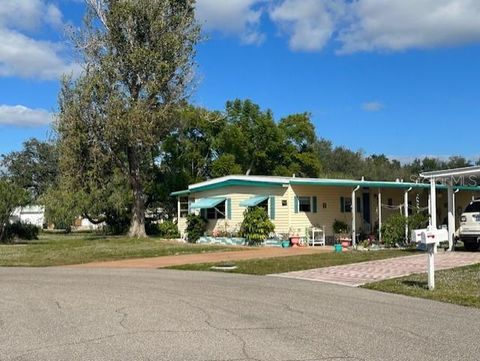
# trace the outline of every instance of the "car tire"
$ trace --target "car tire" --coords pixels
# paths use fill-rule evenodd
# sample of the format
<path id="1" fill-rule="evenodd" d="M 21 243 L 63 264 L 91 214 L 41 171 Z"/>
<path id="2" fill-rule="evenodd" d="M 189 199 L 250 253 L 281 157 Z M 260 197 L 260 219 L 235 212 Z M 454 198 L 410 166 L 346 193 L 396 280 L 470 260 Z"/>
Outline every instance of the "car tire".
<path id="1" fill-rule="evenodd" d="M 474 241 L 469 241 L 471 242 L 464 242 L 465 251 L 466 250 L 472 252 L 478 251 L 479 249 L 480 244 Z"/>

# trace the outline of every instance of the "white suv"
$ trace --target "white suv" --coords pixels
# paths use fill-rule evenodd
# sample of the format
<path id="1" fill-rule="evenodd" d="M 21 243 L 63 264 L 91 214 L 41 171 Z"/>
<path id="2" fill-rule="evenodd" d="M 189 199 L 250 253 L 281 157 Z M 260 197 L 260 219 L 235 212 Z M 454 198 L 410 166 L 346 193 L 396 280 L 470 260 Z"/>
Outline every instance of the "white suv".
<path id="1" fill-rule="evenodd" d="M 466 208 L 464 212 L 461 216 L 460 221 L 459 238 L 464 244 L 466 250 L 471 251 L 475 251 L 479 249 L 480 243 L 480 199 L 476 199 L 471 202 Z"/>

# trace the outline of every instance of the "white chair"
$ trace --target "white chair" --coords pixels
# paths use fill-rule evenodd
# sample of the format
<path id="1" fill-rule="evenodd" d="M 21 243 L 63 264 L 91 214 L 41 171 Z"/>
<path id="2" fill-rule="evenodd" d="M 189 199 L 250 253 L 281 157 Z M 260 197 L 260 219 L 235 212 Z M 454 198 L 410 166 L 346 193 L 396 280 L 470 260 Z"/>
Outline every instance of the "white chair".
<path id="1" fill-rule="evenodd" d="M 325 234 L 324 225 L 322 228 L 314 227 L 311 228 L 311 237 L 308 243 L 312 246 L 320 245 L 321 246 L 325 246 Z"/>

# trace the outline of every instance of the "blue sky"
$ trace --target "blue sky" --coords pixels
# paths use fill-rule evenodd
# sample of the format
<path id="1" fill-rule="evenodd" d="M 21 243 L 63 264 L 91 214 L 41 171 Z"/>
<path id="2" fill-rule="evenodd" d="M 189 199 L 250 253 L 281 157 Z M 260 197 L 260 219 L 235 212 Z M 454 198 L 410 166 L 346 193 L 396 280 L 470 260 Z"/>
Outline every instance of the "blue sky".
<path id="1" fill-rule="evenodd" d="M 198 0 L 198 20 L 202 23 L 208 40 L 198 46 L 198 84 L 191 102 L 212 109 L 222 109 L 226 100 L 237 98 L 249 98 L 264 108 L 271 108 L 277 118 L 296 112 L 311 112 L 319 136 L 332 140 L 334 144 L 369 153 L 382 153 L 404 160 L 417 156 L 438 156 L 461 155 L 471 158 L 480 156 L 477 141 L 480 130 L 480 73 L 478 69 L 480 56 L 480 1 L 470 0 L 267 0 Z M 8 0 L 0 9 L 0 154 L 19 149 L 22 142 L 30 137 L 46 138 L 52 133 L 49 124 L 56 109 L 59 76 L 64 72 L 77 72 L 79 68 L 65 41 L 65 26 L 79 26 L 84 9 L 82 0 Z"/>

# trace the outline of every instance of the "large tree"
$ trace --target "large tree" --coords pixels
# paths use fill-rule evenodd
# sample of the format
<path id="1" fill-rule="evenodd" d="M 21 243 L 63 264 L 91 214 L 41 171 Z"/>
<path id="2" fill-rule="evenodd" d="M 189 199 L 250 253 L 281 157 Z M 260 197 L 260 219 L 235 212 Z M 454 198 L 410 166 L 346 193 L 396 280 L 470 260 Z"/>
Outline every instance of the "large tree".
<path id="1" fill-rule="evenodd" d="M 28 191 L 33 201 L 37 201 L 39 197 L 45 193 L 47 189 L 55 185 L 58 177 L 58 153 L 56 143 L 39 141 L 33 137 L 23 143 L 23 149 L 2 156 L 0 162 L 0 172 L 18 186 Z"/>
<path id="2" fill-rule="evenodd" d="M 84 71 L 77 80 L 65 80 L 59 98 L 60 110 L 57 128 L 60 141 L 62 180 L 70 190 L 81 189 L 88 195 L 96 187 L 100 192 L 105 184 L 111 184 L 113 175 L 119 171 L 131 189 L 131 222 L 129 235 L 133 237 L 145 237 L 145 191 L 146 178 L 156 161 L 155 156 L 159 154 L 158 147 L 176 125 L 178 107 L 188 96 L 193 75 L 195 47 L 199 39 L 199 29 L 194 16 L 194 0 L 87 0 L 88 12 L 83 30 L 77 37 L 76 45 L 84 60 Z"/>

